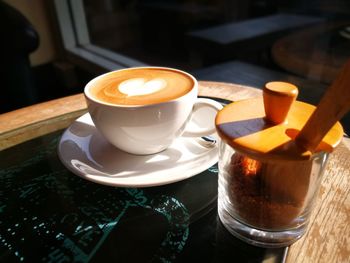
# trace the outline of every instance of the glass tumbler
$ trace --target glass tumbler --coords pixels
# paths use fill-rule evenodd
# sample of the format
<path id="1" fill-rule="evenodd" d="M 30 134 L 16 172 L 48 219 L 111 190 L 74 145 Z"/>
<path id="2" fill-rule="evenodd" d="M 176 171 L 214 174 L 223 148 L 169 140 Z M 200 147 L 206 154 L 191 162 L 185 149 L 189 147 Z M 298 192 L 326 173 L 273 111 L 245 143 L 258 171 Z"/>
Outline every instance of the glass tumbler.
<path id="1" fill-rule="evenodd" d="M 224 226 L 236 237 L 253 245 L 270 248 L 288 246 L 301 237 L 306 231 L 312 209 L 314 205 L 321 182 L 322 177 L 329 154 L 325 152 L 316 153 L 308 160 L 273 160 L 265 159 L 259 160 L 235 150 L 232 146 L 220 140 L 219 161 L 218 214 Z"/>

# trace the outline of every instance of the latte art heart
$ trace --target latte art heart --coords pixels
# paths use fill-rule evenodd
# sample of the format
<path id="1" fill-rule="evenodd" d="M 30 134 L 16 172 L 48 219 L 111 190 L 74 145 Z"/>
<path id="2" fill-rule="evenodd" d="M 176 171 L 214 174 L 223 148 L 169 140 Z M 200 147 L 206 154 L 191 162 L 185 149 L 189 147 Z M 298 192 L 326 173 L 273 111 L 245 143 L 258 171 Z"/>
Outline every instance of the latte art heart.
<path id="1" fill-rule="evenodd" d="M 146 79 L 142 78 L 132 78 L 134 79 L 129 79 L 124 81 L 120 83 L 118 88 L 120 92 L 127 95 L 128 96 L 138 96 L 150 94 L 157 92 L 165 87 L 167 83 L 164 79 L 158 78 L 147 81 Z"/>
<path id="2" fill-rule="evenodd" d="M 128 69 L 112 72 L 102 76 L 94 81 L 91 88 L 91 95 L 98 100 L 106 103 L 120 105 L 146 105 L 160 103 L 178 98 L 186 94 L 192 90 L 194 86 L 194 80 L 189 76 L 179 71 L 163 68 L 131 68 Z"/>

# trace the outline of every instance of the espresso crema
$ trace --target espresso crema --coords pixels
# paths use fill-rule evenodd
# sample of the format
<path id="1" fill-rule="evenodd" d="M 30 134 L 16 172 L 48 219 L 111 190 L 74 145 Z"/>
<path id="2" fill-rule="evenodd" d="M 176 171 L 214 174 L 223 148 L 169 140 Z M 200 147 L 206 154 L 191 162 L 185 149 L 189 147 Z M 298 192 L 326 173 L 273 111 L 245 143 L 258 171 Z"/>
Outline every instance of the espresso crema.
<path id="1" fill-rule="evenodd" d="M 161 68 L 133 68 L 114 72 L 105 75 L 94 82 L 90 90 L 93 97 L 100 101 L 120 105 L 146 105 L 159 103 L 172 100 L 182 96 L 189 92 L 195 85 L 194 81 L 190 76 L 174 70 Z"/>

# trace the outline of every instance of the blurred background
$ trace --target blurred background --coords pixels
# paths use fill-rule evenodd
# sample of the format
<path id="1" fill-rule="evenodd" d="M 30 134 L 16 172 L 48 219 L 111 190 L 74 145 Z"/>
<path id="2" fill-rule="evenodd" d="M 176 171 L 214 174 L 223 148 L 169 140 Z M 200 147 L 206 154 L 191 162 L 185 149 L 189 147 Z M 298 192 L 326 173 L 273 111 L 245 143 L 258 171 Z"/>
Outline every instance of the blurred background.
<path id="1" fill-rule="evenodd" d="M 299 99 L 310 103 L 317 104 L 327 86 L 332 82 L 342 65 L 350 56 L 350 0 L 293 0 L 289 1 L 267 0 L 97 0 L 0 0 L 0 81 L 1 85 L 0 114 L 36 103 L 82 92 L 86 82 L 100 73 L 127 67 L 146 65 L 175 67 L 190 72 L 200 80 L 222 81 L 262 88 L 265 82 L 278 80 L 288 81 L 298 86 L 300 91 Z M 350 119 L 349 114 L 342 120 L 346 130 L 350 133 Z"/>

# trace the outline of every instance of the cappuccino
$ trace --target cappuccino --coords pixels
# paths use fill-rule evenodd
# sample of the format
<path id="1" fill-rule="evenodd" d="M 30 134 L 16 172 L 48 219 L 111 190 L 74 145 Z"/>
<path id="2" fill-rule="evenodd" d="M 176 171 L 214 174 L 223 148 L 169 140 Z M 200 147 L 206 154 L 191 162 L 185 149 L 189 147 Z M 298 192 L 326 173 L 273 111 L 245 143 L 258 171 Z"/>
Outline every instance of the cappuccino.
<path id="1" fill-rule="evenodd" d="M 92 97 L 102 102 L 119 105 L 144 105 L 155 104 L 173 100 L 177 98 L 181 97 L 191 91 L 195 84 L 195 80 L 191 76 L 176 70 L 165 68 L 132 68 L 109 73 L 97 78 L 90 90 Z"/>
<path id="2" fill-rule="evenodd" d="M 85 87 L 84 92 L 90 116 L 96 128 L 107 141 L 121 150 L 133 154 L 154 154 L 164 150 L 170 146 L 174 140 L 184 134 L 188 137 L 199 137 L 209 135 L 215 132 L 215 125 L 206 126 L 197 121 L 199 112 L 211 110 L 216 112 L 222 109 L 221 104 L 211 100 L 197 97 L 198 91 L 198 82 L 193 76 L 180 70 L 160 67 L 140 67 L 124 69 L 104 74 L 93 79 Z M 193 121 L 192 125 L 186 124 Z M 209 120 L 212 125 L 214 120 Z M 204 119 L 208 119 L 206 113 Z"/>

